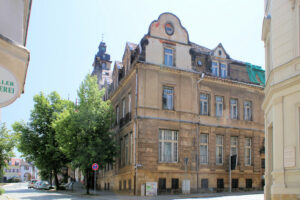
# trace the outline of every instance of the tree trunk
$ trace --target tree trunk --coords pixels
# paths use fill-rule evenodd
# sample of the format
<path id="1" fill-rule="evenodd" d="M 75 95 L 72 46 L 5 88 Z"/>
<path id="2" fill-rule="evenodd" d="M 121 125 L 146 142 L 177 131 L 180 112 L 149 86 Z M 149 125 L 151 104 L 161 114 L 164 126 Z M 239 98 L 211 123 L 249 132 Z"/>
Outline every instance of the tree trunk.
<path id="1" fill-rule="evenodd" d="M 51 188 L 52 186 L 52 170 L 49 175 L 49 180 Z"/>
<path id="2" fill-rule="evenodd" d="M 54 171 L 54 175 L 56 188 L 57 190 L 61 189 L 59 187 L 59 183 L 57 173 L 58 172 Z"/>
<path id="3" fill-rule="evenodd" d="M 90 179 L 89 181 L 90 178 L 88 169 L 86 169 L 86 194 L 89 194 L 89 189 L 90 183 L 89 185 Z"/>

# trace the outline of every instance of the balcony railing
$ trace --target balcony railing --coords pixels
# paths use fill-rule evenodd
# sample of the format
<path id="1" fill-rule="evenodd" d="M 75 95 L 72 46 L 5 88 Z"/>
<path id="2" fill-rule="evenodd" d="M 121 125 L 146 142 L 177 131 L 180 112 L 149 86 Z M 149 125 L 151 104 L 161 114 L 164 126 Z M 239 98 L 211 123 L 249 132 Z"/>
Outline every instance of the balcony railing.
<path id="1" fill-rule="evenodd" d="M 131 112 L 129 112 L 124 116 L 126 117 L 121 118 L 120 121 L 120 128 L 127 124 L 127 123 L 131 121 Z"/>

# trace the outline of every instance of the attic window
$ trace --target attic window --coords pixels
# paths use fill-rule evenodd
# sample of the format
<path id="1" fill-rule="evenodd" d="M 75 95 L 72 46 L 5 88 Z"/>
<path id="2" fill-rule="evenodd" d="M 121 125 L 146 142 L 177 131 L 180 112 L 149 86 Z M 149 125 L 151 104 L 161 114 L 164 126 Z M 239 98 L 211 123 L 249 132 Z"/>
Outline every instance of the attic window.
<path id="1" fill-rule="evenodd" d="M 202 64 L 201 60 L 198 60 L 197 63 L 198 66 L 201 66 Z"/>
<path id="2" fill-rule="evenodd" d="M 220 57 L 222 55 L 222 51 L 220 50 L 218 52 Z"/>

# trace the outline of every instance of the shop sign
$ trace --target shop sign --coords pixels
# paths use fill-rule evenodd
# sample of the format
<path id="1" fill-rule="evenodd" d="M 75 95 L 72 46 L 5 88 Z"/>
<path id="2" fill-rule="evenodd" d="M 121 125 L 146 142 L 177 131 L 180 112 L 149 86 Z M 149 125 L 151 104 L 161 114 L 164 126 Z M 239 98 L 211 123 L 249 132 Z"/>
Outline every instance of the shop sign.
<path id="1" fill-rule="evenodd" d="M 3 107 L 9 104 L 14 101 L 17 97 L 19 92 L 19 89 L 18 85 L 17 80 L 14 75 L 5 68 L 1 66 L 0 67 L 0 107 Z"/>

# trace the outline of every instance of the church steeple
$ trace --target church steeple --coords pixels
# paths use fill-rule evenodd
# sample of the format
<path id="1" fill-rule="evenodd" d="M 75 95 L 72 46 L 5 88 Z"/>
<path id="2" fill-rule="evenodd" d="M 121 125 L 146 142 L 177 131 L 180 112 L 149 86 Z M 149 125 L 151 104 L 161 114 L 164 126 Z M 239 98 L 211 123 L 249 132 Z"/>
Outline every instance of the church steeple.
<path id="1" fill-rule="evenodd" d="M 99 45 L 98 47 L 98 51 L 95 56 L 93 65 L 94 67 L 93 71 L 91 75 L 96 75 L 98 80 L 99 89 L 103 88 L 106 84 L 110 84 L 112 79 L 111 76 L 111 69 L 110 71 L 111 66 L 110 55 L 106 53 L 106 49 L 107 47 L 104 41 L 102 40 Z"/>

